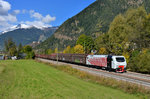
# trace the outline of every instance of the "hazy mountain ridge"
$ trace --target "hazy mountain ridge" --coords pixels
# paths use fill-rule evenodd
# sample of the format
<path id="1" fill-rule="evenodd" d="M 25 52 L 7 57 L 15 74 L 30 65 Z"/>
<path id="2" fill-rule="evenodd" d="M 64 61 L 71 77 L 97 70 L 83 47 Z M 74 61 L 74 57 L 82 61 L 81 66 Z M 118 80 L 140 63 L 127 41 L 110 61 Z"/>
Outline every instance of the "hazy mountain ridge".
<path id="1" fill-rule="evenodd" d="M 17 29 L 24 29 L 35 28 L 44 30 L 49 27 L 42 26 L 44 27 L 40 27 L 35 25 L 31 25 L 21 24 L 17 24 L 19 25 L 15 25 L 9 28 L 4 31 L 1 32 L 1 34 L 3 34 Z M 53 26 L 53 28 L 54 28 L 54 27 Z"/>
<path id="2" fill-rule="evenodd" d="M 52 35 L 58 27 L 49 27 L 45 28 L 47 27 L 41 29 L 36 27 L 23 27 L 19 24 L 20 25 L 17 25 L 14 29 L 4 33 L 0 35 L 0 49 L 3 49 L 4 47 L 4 41 L 8 39 L 8 38 L 12 38 L 13 40 L 14 41 L 15 41 L 17 45 L 21 43 L 24 45 L 32 43 L 34 41 L 41 41 L 41 42 L 43 41 Z"/>
<path id="3" fill-rule="evenodd" d="M 37 48 L 50 48 L 54 49 L 55 48 L 57 43 L 59 44 L 59 48 L 62 49 L 67 46 L 70 45 L 72 46 L 76 44 L 75 43 L 79 35 L 83 34 L 90 35 L 94 37 L 96 37 L 101 33 L 103 32 L 104 33 L 108 31 L 110 23 L 111 23 L 115 16 L 119 14 L 119 13 L 123 13 L 129 9 L 130 8 L 136 8 L 143 5 L 148 13 L 149 11 L 150 13 L 150 1 L 146 0 L 97 0 L 82 11 L 80 13 L 64 22 L 56 31 L 53 35 L 38 46 Z"/>

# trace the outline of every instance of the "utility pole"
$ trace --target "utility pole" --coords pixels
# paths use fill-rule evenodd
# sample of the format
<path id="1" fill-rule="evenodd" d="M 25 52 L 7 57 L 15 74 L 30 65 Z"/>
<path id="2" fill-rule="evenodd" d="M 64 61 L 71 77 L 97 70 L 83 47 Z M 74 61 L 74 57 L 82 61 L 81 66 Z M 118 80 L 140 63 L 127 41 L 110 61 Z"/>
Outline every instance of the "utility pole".
<path id="1" fill-rule="evenodd" d="M 85 53 L 85 39 L 84 41 L 84 55 Z"/>
<path id="2" fill-rule="evenodd" d="M 56 49 L 57 47 L 57 65 L 58 63 L 58 42 L 57 45 Z"/>

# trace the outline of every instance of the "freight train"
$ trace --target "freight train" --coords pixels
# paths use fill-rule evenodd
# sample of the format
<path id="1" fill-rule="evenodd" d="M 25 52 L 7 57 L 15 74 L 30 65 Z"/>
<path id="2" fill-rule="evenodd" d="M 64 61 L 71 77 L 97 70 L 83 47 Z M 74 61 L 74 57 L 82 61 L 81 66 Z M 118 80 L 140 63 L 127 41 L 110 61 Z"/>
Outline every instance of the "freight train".
<path id="1" fill-rule="evenodd" d="M 127 65 L 126 60 L 124 56 L 106 55 L 95 55 L 79 54 L 70 54 L 56 53 L 58 54 L 45 55 L 41 55 L 37 54 L 36 57 L 37 58 L 41 58 L 53 60 L 57 61 L 56 60 L 64 62 L 75 63 L 84 65 L 93 66 L 99 67 L 103 69 L 110 70 L 108 71 L 122 72 L 126 72 L 126 67 Z"/>

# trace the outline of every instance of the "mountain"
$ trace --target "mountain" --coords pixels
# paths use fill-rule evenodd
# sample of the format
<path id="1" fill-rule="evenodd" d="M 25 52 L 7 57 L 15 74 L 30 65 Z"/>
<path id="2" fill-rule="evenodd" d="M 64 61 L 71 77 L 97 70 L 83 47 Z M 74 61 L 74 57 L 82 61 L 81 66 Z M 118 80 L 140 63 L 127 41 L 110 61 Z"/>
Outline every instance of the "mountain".
<path id="1" fill-rule="evenodd" d="M 34 25 L 30 26 L 25 24 L 17 24 L 19 25 L 15 25 L 9 28 L 2 32 L 2 34 L 12 31 L 18 29 L 27 29 L 31 28 L 44 29 L 48 27 L 42 26 L 44 27 L 40 27 L 35 25 L 33 26 Z"/>
<path id="2" fill-rule="evenodd" d="M 53 35 L 38 46 L 37 45 L 37 49 L 43 48 L 45 49 L 52 48 L 52 49 L 56 48 L 56 44 L 58 43 L 60 51 L 61 50 L 67 46 L 69 45 L 74 46 L 78 37 L 82 34 L 91 35 L 89 36 L 96 37 L 100 35 L 100 33 L 105 33 L 108 31 L 109 27 L 110 24 L 116 15 L 126 12 L 129 8 L 136 8 L 140 6 L 144 6 L 147 12 L 150 12 L 150 0 L 97 0 L 82 11 L 76 15 L 64 22 L 56 31 Z"/>
<path id="3" fill-rule="evenodd" d="M 16 43 L 18 46 L 21 42 L 22 44 L 23 45 L 30 44 L 34 41 L 38 41 L 41 42 L 45 40 L 53 34 L 58 27 L 45 27 L 41 28 L 34 26 L 28 26 L 24 24 L 19 24 L 15 26 L 14 26 L 7 30 L 2 32 L 2 34 L 0 36 L 0 49 L 2 50 L 4 47 L 4 41 L 8 39 L 8 38 L 12 38 Z"/>

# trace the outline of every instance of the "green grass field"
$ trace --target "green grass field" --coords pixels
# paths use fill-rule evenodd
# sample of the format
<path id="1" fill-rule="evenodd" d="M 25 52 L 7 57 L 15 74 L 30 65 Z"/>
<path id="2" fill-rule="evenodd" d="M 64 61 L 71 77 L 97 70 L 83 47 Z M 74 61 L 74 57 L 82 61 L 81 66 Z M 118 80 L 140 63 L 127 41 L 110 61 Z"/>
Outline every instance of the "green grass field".
<path id="1" fill-rule="evenodd" d="M 91 82 L 87 82 L 83 80 L 67 74 L 54 68 L 44 64 L 36 62 L 33 60 L 17 60 L 13 61 L 9 60 L 10 61 L 0 61 L 0 99 L 135 99 L 140 98 L 135 95 L 125 93 L 119 90 L 114 89 L 107 87 L 101 86 L 97 84 Z"/>

